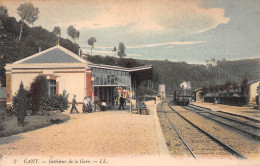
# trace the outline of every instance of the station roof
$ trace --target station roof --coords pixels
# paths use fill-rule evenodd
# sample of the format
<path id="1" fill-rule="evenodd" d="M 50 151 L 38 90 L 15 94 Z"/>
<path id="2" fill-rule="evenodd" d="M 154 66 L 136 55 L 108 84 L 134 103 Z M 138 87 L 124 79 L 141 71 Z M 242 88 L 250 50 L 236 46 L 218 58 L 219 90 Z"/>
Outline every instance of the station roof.
<path id="1" fill-rule="evenodd" d="M 248 85 L 250 85 L 259 81 L 260 81 L 260 79 L 255 79 L 257 80 L 252 80 L 248 81 Z"/>
<path id="2" fill-rule="evenodd" d="M 82 65 L 88 66 L 90 68 L 98 68 L 114 70 L 129 72 L 131 73 L 131 76 L 140 80 L 144 80 L 152 78 L 152 66 L 150 65 L 128 68 L 117 66 L 108 65 L 100 64 L 95 64 L 88 61 L 82 58 L 76 54 L 63 47 L 59 45 L 52 47 L 43 51 L 30 56 L 15 62 L 13 64 L 9 64 L 10 69 L 11 68 L 18 65 L 19 67 L 24 66 L 23 68 L 28 68 L 37 66 L 40 64 L 44 65 L 45 68 L 47 64 L 47 67 L 52 66 L 52 68 L 54 63 L 56 67 L 57 66 L 62 65 L 64 64 L 77 66 Z M 29 64 L 31 65 L 26 65 Z"/>
<path id="3" fill-rule="evenodd" d="M 87 61 L 83 59 L 76 54 L 70 51 L 59 45 L 57 45 L 41 52 L 35 54 L 28 57 L 15 62 L 13 63 L 16 64 L 32 64 L 49 63 L 86 63 Z"/>
<path id="4" fill-rule="evenodd" d="M 195 89 L 194 92 L 202 91 L 202 88 L 197 88 L 199 89 Z"/>
<path id="5" fill-rule="evenodd" d="M 139 81 L 149 80 L 152 79 L 152 66 L 150 65 L 140 66 L 138 67 L 128 68 L 117 66 L 108 65 L 98 64 L 89 63 L 88 66 L 94 68 L 99 68 L 111 70 L 115 70 L 129 72 L 131 73 L 132 79 Z"/>
<path id="6" fill-rule="evenodd" d="M 141 71 L 149 69 L 153 68 L 152 67 L 151 65 L 142 66 L 130 68 L 128 68 L 117 66 L 108 65 L 98 64 L 89 63 L 88 66 L 94 68 L 99 68 L 112 70 L 116 70 L 128 72 L 134 72 Z"/>

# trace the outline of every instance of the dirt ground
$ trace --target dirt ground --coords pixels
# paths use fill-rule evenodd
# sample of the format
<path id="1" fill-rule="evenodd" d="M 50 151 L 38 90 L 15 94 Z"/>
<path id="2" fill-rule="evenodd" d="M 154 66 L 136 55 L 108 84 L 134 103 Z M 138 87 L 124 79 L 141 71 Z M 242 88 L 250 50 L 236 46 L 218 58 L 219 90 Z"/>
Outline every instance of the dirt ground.
<path id="1" fill-rule="evenodd" d="M 65 123 L 51 126 L 33 131 L 4 138 L 0 138 L 0 166 L 6 165 L 74 165 L 111 165 L 115 166 L 162 165 L 193 165 L 219 165 L 257 165 L 258 161 L 219 161 L 205 160 L 197 161 L 190 159 L 178 159 L 168 156 L 159 156 L 158 135 L 153 109 L 151 109 L 150 115 L 146 115 L 132 114 L 127 111 L 113 111 L 97 112 L 89 114 L 80 113 L 71 115 L 71 120 Z M 155 107 L 152 101 L 146 105 L 151 108 Z M 31 161 L 38 162 L 37 164 L 28 163 Z M 66 164 L 62 164 L 63 160 Z M 99 163 L 101 161 L 105 163 Z"/>
<path id="2" fill-rule="evenodd" d="M 102 112 L 98 112 L 87 114 L 80 113 L 78 114 L 71 114 L 71 120 L 65 123 L 48 127 L 25 133 L 4 138 L 0 138 L 0 151 L 3 156 L 13 156 L 20 155 L 54 156 L 93 156 L 91 157 L 100 156 L 143 155 L 158 154 L 155 126 L 154 121 L 153 114 L 149 115 L 132 114 L 128 111 L 106 111 Z"/>

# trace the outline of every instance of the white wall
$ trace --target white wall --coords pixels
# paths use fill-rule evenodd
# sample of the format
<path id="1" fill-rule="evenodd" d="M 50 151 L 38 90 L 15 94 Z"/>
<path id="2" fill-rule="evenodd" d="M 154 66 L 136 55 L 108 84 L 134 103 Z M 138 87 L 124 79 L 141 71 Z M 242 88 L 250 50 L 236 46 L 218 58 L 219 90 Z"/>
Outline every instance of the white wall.
<path id="1" fill-rule="evenodd" d="M 30 89 L 30 86 L 34 79 L 35 78 L 38 76 L 38 73 L 21 74 L 14 74 L 14 72 L 11 76 L 11 93 L 13 97 L 18 90 L 21 82 L 23 82 L 24 86 L 25 89 L 28 90 Z"/>
<path id="2" fill-rule="evenodd" d="M 259 85 L 260 81 L 256 82 L 250 85 L 250 90 L 249 94 L 250 92 L 250 97 L 249 101 L 254 101 L 255 100 L 257 95 L 258 95 L 257 92 L 257 86 Z"/>
<path id="3" fill-rule="evenodd" d="M 76 98 L 77 102 L 82 102 L 85 95 L 86 88 L 84 88 L 85 84 L 84 80 L 86 79 L 84 71 L 83 73 L 56 73 L 53 75 L 58 76 L 59 88 L 59 94 L 62 94 L 64 89 L 65 90 L 69 93 L 69 102 L 71 102 L 74 95 L 78 96 Z M 11 85 L 12 95 L 13 97 L 18 90 L 21 82 L 22 81 L 23 82 L 25 89 L 29 90 L 32 82 L 33 82 L 35 78 L 39 75 L 38 73 L 22 74 L 15 74 L 13 73 L 11 77 Z"/>
<path id="4" fill-rule="evenodd" d="M 76 95 L 76 101 L 78 102 L 82 102 L 85 95 L 84 80 L 87 77 L 83 76 L 86 74 L 84 73 L 58 73 L 54 75 L 56 75 L 60 76 L 59 79 L 59 93 L 62 94 L 63 90 L 66 90 L 69 95 L 69 102 L 71 102 L 74 95 Z"/>

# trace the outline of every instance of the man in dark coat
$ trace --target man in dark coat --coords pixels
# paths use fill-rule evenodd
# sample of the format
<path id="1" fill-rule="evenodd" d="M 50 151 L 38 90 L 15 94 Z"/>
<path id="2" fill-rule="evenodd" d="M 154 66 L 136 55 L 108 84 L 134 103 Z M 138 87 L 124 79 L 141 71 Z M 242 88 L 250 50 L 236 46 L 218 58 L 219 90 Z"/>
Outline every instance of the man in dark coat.
<path id="1" fill-rule="evenodd" d="M 78 105 L 76 101 L 76 95 L 74 95 L 74 98 L 72 100 L 72 107 L 70 113 L 72 113 L 74 109 L 75 109 L 77 113 L 79 113 L 77 109 L 76 105 Z"/>
<path id="2" fill-rule="evenodd" d="M 122 105 L 123 109 L 124 110 L 125 110 L 124 105 L 125 100 L 124 99 L 122 94 L 119 100 L 120 100 L 120 103 L 119 109 L 120 111 Z"/>

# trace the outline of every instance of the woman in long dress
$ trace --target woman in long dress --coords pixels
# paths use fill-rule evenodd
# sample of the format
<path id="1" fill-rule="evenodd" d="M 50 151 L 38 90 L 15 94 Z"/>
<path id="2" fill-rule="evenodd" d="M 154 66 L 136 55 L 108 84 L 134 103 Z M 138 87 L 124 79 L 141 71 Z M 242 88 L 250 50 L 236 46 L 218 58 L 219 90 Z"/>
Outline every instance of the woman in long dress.
<path id="1" fill-rule="evenodd" d="M 87 99 L 87 104 L 86 104 L 88 112 L 89 113 L 93 112 L 92 111 L 91 97 L 89 96 Z"/>
<path id="2" fill-rule="evenodd" d="M 85 113 L 86 113 L 88 109 L 87 106 L 87 97 L 85 95 L 83 102 L 82 110 L 84 114 Z"/>

